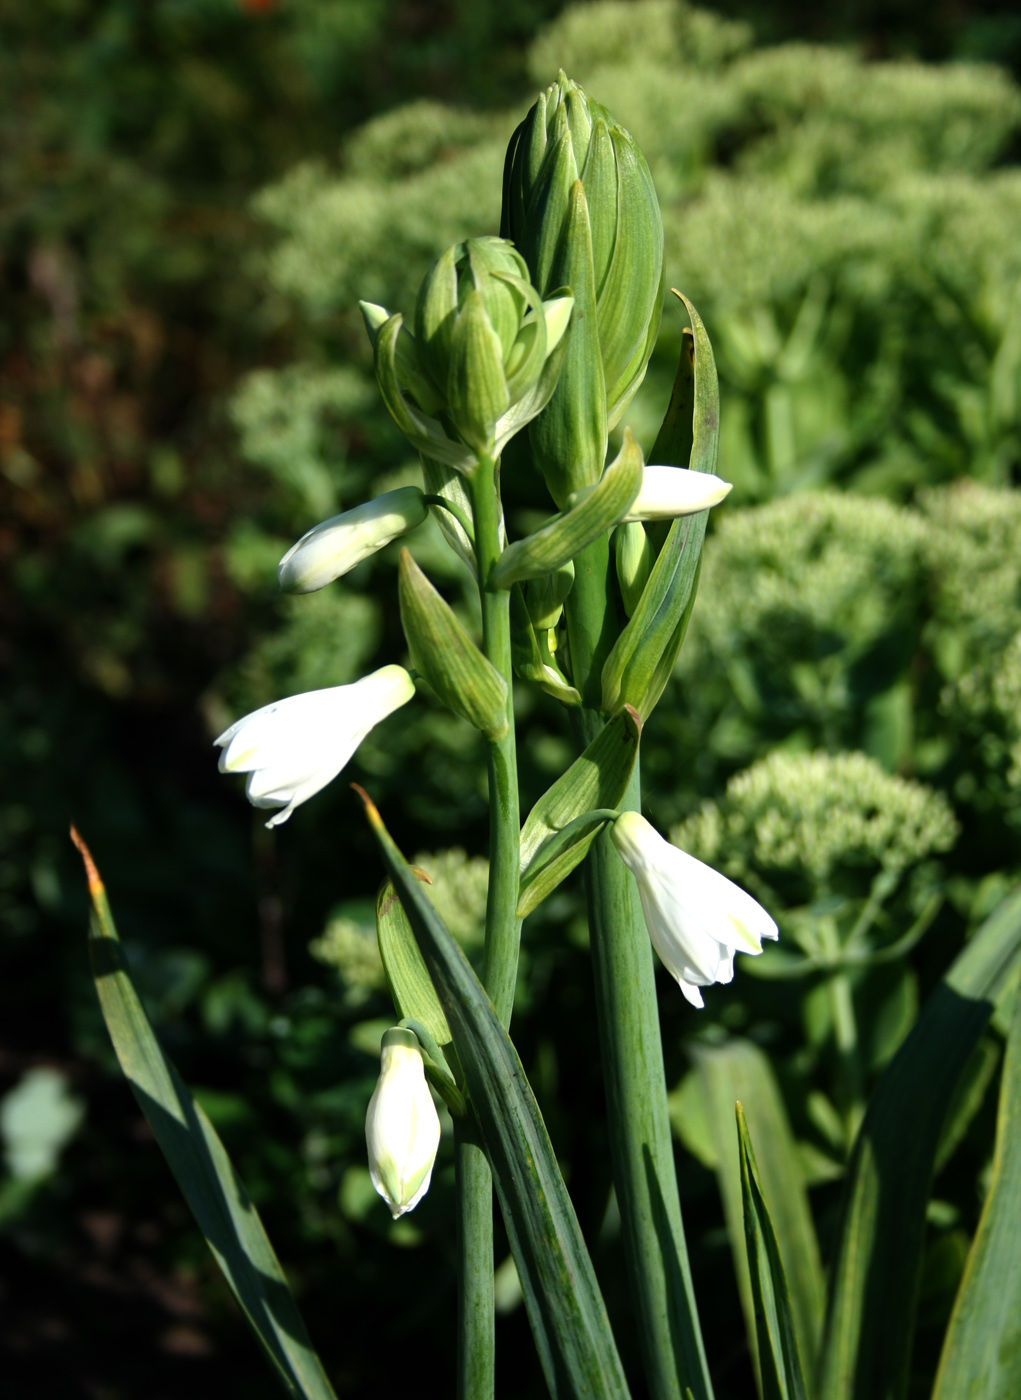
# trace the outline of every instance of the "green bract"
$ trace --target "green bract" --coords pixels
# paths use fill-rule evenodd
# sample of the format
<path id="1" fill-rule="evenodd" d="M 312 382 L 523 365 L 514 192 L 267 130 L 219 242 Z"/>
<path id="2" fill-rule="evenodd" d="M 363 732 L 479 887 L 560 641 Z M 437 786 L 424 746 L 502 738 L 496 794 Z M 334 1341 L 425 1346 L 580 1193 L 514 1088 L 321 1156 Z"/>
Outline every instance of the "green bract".
<path id="1" fill-rule="evenodd" d="M 533 449 L 555 500 L 562 506 L 572 491 L 596 483 L 604 465 L 608 430 L 617 423 L 643 379 L 659 326 L 664 288 L 663 228 L 658 199 L 646 161 L 629 133 L 562 72 L 557 81 L 541 95 L 511 139 L 506 158 L 501 232 L 520 248 L 539 290 L 570 284 L 578 312 L 557 392 L 529 431 Z"/>
<path id="2" fill-rule="evenodd" d="M 414 337 L 403 325 L 403 318 L 370 303 L 360 304 L 375 351 L 376 374 L 384 401 L 401 430 L 423 454 L 450 467 L 471 472 L 479 455 L 499 456 L 507 441 L 545 407 L 555 389 L 566 345 L 565 337 L 574 302 L 566 288 L 557 289 L 544 302 L 529 280 L 527 264 L 509 242 L 492 236 L 451 245 L 437 260 L 421 284 L 416 304 Z"/>

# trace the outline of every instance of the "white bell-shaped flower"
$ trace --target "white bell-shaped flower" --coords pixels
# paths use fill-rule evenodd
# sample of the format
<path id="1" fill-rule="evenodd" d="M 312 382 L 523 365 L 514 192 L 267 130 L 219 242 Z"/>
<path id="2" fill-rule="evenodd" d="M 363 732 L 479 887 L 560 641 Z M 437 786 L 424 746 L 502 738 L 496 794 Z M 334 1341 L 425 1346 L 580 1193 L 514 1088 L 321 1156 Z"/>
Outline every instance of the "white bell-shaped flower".
<path id="1" fill-rule="evenodd" d="M 389 664 L 355 683 L 304 693 L 272 703 L 235 722 L 214 741 L 222 750 L 218 765 L 221 772 L 249 774 L 245 793 L 255 808 L 283 808 L 266 823 L 271 828 L 287 820 L 296 807 L 317 793 L 341 771 L 371 729 L 414 696 L 414 685 L 408 672 L 400 666 Z"/>
<path id="2" fill-rule="evenodd" d="M 370 1175 L 375 1189 L 387 1204 L 394 1219 L 415 1208 L 428 1190 L 440 1139 L 440 1123 L 424 1074 L 423 1059 L 417 1038 L 409 1029 L 393 1028 L 384 1033 L 381 1044 L 381 1068 L 379 1078 L 367 1109 L 365 1130 Z"/>
<path id="3" fill-rule="evenodd" d="M 423 494 L 417 487 L 410 486 L 385 493 L 361 505 L 326 520 L 309 531 L 283 556 L 278 567 L 278 579 L 282 590 L 300 593 L 317 591 L 348 572 L 389 543 L 423 523 L 428 513 Z"/>
<path id="4" fill-rule="evenodd" d="M 622 523 L 673 519 L 679 516 L 694 514 L 719 504 L 732 489 L 731 484 L 712 474 L 663 465 L 646 465 L 639 494 L 624 517 Z"/>
<path id="5" fill-rule="evenodd" d="M 624 812 L 611 827 L 611 837 L 624 862 L 636 877 L 647 928 L 655 951 L 692 1006 L 704 1006 L 699 988 L 733 980 L 734 952 L 759 954 L 763 938 L 778 938 L 777 924 L 754 898 L 720 873 L 669 843 L 637 812 Z"/>

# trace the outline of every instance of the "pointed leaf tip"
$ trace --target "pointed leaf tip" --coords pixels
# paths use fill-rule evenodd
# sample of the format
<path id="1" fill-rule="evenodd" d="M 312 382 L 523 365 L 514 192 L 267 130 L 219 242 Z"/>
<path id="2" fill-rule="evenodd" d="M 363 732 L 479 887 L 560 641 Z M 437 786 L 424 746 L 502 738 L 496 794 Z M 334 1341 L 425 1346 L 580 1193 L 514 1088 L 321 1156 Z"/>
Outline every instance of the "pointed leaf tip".
<path id="1" fill-rule="evenodd" d="M 82 857 L 86 873 L 90 896 L 94 898 L 103 893 L 105 888 L 90 852 L 83 838 L 72 823 L 70 827 L 70 838 Z"/>
<path id="2" fill-rule="evenodd" d="M 366 791 L 358 783 L 351 783 L 350 786 L 362 800 L 368 821 L 373 828 L 378 831 L 385 829 L 380 815 L 374 803 Z"/>

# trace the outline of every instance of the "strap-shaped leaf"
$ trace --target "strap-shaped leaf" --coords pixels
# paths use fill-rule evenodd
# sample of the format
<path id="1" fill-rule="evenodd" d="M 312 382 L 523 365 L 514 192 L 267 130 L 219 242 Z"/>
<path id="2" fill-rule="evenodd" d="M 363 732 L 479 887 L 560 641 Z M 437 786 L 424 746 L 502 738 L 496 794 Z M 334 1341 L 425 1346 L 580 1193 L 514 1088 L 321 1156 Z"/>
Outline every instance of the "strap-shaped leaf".
<path id="1" fill-rule="evenodd" d="M 1021 1393 L 1021 1270 L 1017 1267 L 1021 1242 L 1021 989 L 1016 993 L 1002 1079 L 995 1151 L 990 1184 L 949 1325 L 932 1400 L 1015 1400 Z"/>
<path id="2" fill-rule="evenodd" d="M 956 1085 L 990 1017 L 997 994 L 1016 963 L 1021 947 L 1021 888 L 1009 895 L 966 945 L 925 1006 L 915 1026 L 877 1084 L 854 1147 L 845 1182 L 820 1369 L 820 1400 L 898 1400 L 906 1394 L 911 1346 L 919 1288 L 927 1201 L 943 1120 Z"/>
<path id="3" fill-rule="evenodd" d="M 495 1182 L 532 1329 L 551 1397 L 599 1400 L 626 1400 L 628 1389 L 592 1264 L 540 1113 L 515 1048 L 467 959 L 436 913 L 366 795 L 362 795 L 388 871 L 408 915 L 448 1021 Z"/>
<path id="4" fill-rule="evenodd" d="M 632 710 L 626 709 L 605 725 L 571 766 L 535 804 L 524 823 L 521 834 L 518 917 L 525 917 L 582 861 L 605 823 L 605 815 L 586 822 L 578 820 L 599 809 L 616 808 L 624 796 L 637 756 L 641 730 L 640 720 Z M 566 845 L 559 835 L 568 826 L 573 827 Z"/>
<path id="5" fill-rule="evenodd" d="M 741 1104 L 737 1102 L 736 1109 L 746 1244 L 756 1325 L 762 1400 L 806 1400 L 807 1394 L 795 1334 L 792 1311 L 782 1259 L 758 1178 L 753 1148 Z"/>
<path id="6" fill-rule="evenodd" d="M 335 1400 L 334 1392 L 312 1346 L 283 1272 L 256 1211 L 213 1126 L 161 1048 L 131 980 L 101 879 L 82 839 L 72 827 L 72 837 L 84 860 L 92 904 L 89 938 L 90 960 L 103 1015 L 121 1066 L 195 1218 L 245 1316 L 270 1359 L 288 1395 L 306 1400 Z"/>
<path id="7" fill-rule="evenodd" d="M 602 672 L 602 709 L 611 714 L 623 703 L 633 704 L 645 720 L 660 697 L 678 656 L 696 592 L 708 511 L 674 520 L 639 603 L 608 657 Z M 686 306 L 692 325 L 691 357 L 683 351 L 669 410 L 654 449 L 653 461 L 713 473 L 717 463 L 719 428 L 719 395 L 717 371 L 709 338 L 697 311 L 681 293 L 675 292 Z M 689 460 L 679 460 L 690 440 L 684 423 L 689 401 L 693 405 Z"/>
<path id="8" fill-rule="evenodd" d="M 796 1145 L 780 1090 L 768 1057 L 751 1041 L 735 1038 L 718 1045 L 697 1046 L 692 1082 L 684 1087 L 697 1121 L 688 1124 L 680 1114 L 674 1114 L 675 1125 L 687 1146 L 692 1126 L 700 1133 L 700 1140 L 690 1146 L 702 1158 L 709 1156 L 717 1172 L 741 1299 L 754 1358 L 757 1345 L 756 1311 L 743 1224 L 743 1195 L 734 1112 L 734 1101 L 742 1101 L 759 1147 L 757 1176 L 769 1208 L 780 1252 L 786 1263 L 790 1307 L 800 1355 L 811 1372 L 819 1345 L 825 1299 L 825 1288 L 819 1249 Z"/>
<path id="9" fill-rule="evenodd" d="M 451 1033 L 408 920 L 391 881 L 386 880 L 381 888 L 376 903 L 376 923 L 378 944 L 387 982 L 399 1019 L 412 1018 L 421 1023 L 440 1047 L 451 1043 Z M 427 880 L 425 873 L 416 869 L 414 873 L 419 880 Z"/>
<path id="10" fill-rule="evenodd" d="M 489 587 L 506 589 L 519 582 L 546 574 L 564 565 L 621 519 L 637 496 L 642 483 L 644 466 L 641 451 L 629 429 L 625 429 L 621 451 L 599 481 L 578 504 L 533 534 L 507 547 L 490 573 Z"/>

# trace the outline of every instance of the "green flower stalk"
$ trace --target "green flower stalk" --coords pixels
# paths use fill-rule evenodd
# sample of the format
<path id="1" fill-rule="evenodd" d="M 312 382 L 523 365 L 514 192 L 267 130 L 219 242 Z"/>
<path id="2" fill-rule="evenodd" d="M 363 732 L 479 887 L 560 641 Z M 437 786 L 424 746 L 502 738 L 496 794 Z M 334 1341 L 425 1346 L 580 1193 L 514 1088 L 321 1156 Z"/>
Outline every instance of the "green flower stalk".
<path id="1" fill-rule="evenodd" d="M 570 285 L 576 301 L 575 322 L 556 393 L 529 430 L 533 451 L 555 501 L 562 509 L 571 493 L 598 481 L 605 463 L 608 431 L 616 425 L 642 382 L 659 328 L 664 290 L 663 226 L 658 200 L 647 164 L 631 135 L 561 71 L 558 80 L 542 93 L 511 139 L 506 158 L 501 232 L 522 252 L 536 287 L 545 295 L 562 284 Z"/>

